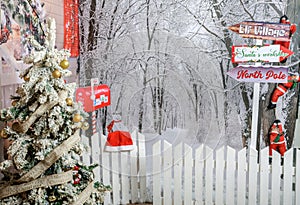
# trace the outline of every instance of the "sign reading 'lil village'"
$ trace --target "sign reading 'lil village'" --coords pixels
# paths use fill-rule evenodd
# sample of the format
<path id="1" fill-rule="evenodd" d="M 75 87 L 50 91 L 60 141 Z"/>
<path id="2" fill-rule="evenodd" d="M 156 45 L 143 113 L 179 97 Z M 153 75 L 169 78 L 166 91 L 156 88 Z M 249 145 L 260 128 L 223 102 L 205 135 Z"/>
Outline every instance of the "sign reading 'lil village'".
<path id="1" fill-rule="evenodd" d="M 267 40 L 272 40 L 289 41 L 290 25 L 288 24 L 273 23 L 257 22 L 249 21 L 245 21 L 238 24 L 237 24 L 227 27 L 231 30 L 237 33 L 241 36 L 245 38 L 251 38 Z"/>

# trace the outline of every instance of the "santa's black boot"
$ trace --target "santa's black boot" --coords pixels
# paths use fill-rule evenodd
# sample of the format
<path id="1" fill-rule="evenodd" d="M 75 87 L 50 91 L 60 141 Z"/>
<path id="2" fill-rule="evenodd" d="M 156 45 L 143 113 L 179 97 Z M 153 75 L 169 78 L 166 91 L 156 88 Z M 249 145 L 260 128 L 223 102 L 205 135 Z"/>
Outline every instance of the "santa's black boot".
<path id="1" fill-rule="evenodd" d="M 272 109 L 276 108 L 276 104 L 273 104 L 271 101 L 267 107 L 268 109 Z"/>

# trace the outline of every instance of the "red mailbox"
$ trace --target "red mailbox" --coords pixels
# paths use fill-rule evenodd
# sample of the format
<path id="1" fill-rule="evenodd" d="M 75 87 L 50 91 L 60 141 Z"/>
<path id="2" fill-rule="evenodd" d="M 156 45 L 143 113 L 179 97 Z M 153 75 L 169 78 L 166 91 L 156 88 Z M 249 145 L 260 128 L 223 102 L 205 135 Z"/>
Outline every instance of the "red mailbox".
<path id="1" fill-rule="evenodd" d="M 76 91 L 76 101 L 82 103 L 86 112 L 91 112 L 103 107 L 110 105 L 111 101 L 110 96 L 110 90 L 108 86 L 103 84 L 104 85 L 98 85 L 93 87 L 94 89 L 94 98 L 92 95 L 92 88 L 91 86 L 78 88 Z"/>

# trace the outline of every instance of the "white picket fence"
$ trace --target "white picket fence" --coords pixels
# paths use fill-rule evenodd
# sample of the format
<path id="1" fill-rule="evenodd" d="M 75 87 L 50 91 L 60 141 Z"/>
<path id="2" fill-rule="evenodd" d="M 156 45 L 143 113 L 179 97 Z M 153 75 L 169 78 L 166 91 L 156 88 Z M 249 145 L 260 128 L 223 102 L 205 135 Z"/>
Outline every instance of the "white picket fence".
<path id="1" fill-rule="evenodd" d="M 105 136 L 94 135 L 90 138 L 86 137 L 82 137 L 83 143 L 92 145 L 90 152 L 84 155 L 82 160 L 86 163 L 97 163 L 101 165 L 95 170 L 96 179 L 101 180 L 104 184 L 112 186 L 112 192 L 106 195 L 104 204 L 121 204 L 151 202 L 154 204 L 175 205 L 199 205 L 203 204 L 208 205 L 213 204 L 217 205 L 221 204 L 234 205 L 252 205 L 256 204 L 265 205 L 269 204 L 276 205 L 300 205 L 300 191 L 300 150 L 289 149 L 284 156 L 284 163 L 281 167 L 281 156 L 276 152 L 273 153 L 273 157 L 272 164 L 269 164 L 268 147 L 263 149 L 259 153 L 253 149 L 237 151 L 230 147 L 223 147 L 217 150 L 213 150 L 207 146 L 203 145 L 195 149 L 185 144 L 179 144 L 174 146 L 165 141 L 158 141 L 153 144 L 152 150 L 146 152 L 145 138 L 141 133 L 134 132 L 131 134 L 138 148 L 130 152 L 119 152 L 111 153 L 103 151 L 106 138 Z"/>
<path id="2" fill-rule="evenodd" d="M 282 204 L 287 205 L 300 204 L 300 151 L 296 150 L 296 166 L 293 168 L 293 149 L 288 150 L 284 157 L 284 165 L 281 167 L 281 157 L 277 152 L 273 152 L 272 164 L 269 166 L 269 152 L 268 147 L 260 151 L 260 155 L 255 149 L 249 149 L 249 153 L 244 149 L 238 152 L 230 147 L 222 148 L 215 150 L 203 145 L 202 145 L 194 151 L 190 146 L 181 144 L 174 147 L 166 141 L 153 144 L 153 153 L 159 153 L 163 144 L 163 150 L 162 154 L 153 156 L 153 204 L 169 204 L 180 205 L 184 204 L 207 205 L 213 204 L 218 205 L 224 204 L 231 205 L 243 205 L 247 204 L 252 205 L 256 204 L 265 205 L 269 204 L 278 205 Z M 283 178 L 280 177 L 283 173 Z"/>
<path id="3" fill-rule="evenodd" d="M 86 153 L 82 156 L 82 159 L 85 164 L 91 164 L 96 163 L 100 165 L 94 171 L 96 180 L 100 180 L 106 185 L 110 185 L 112 188 L 112 192 L 105 195 L 105 199 L 104 204 L 114 204 L 143 203 L 150 197 L 147 196 L 146 179 L 145 143 L 144 135 L 139 134 L 135 130 L 131 135 L 136 147 L 137 148 L 129 152 L 105 152 L 104 148 L 106 140 L 106 136 L 95 134 L 91 137 L 82 136 L 82 142 L 87 145 L 90 145 L 90 151 Z"/>

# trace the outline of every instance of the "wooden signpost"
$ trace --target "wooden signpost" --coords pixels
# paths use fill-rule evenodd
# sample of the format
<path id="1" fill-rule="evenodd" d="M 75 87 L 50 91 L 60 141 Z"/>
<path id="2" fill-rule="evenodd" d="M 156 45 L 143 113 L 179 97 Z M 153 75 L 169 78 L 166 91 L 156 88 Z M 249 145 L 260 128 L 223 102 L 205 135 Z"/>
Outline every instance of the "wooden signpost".
<path id="1" fill-rule="evenodd" d="M 262 44 L 262 40 L 271 40 L 290 41 L 290 25 L 288 24 L 273 23 L 259 22 L 250 21 L 246 21 L 227 27 L 231 30 L 237 33 L 244 38 L 252 38 L 256 39 L 256 46 L 261 48 Z M 240 77 L 240 81 L 242 77 L 243 80 L 252 78 L 251 82 L 254 82 L 253 95 L 252 115 L 251 134 L 251 142 L 250 147 L 256 150 L 257 144 L 258 127 L 259 107 L 259 103 L 260 83 L 262 79 L 266 80 L 266 75 L 268 71 L 263 71 L 261 66 L 261 62 L 256 62 L 254 67 L 250 71 L 249 66 L 247 73 L 244 69 L 244 67 L 239 67 L 237 72 L 244 73 Z M 278 79 L 283 78 L 283 75 L 287 75 L 281 67 L 281 72 L 277 73 Z M 227 73 L 232 76 L 236 71 L 234 70 Z M 274 67 L 269 70 L 275 73 Z M 266 58 L 267 61 L 271 62 L 273 60 Z M 235 75 L 236 78 L 240 76 Z"/>
<path id="2" fill-rule="evenodd" d="M 254 62 L 279 62 L 287 58 L 294 53 L 290 50 L 280 45 L 274 45 L 254 46 L 246 46 L 242 45 L 244 46 L 232 46 L 232 61 L 233 63 Z"/>

